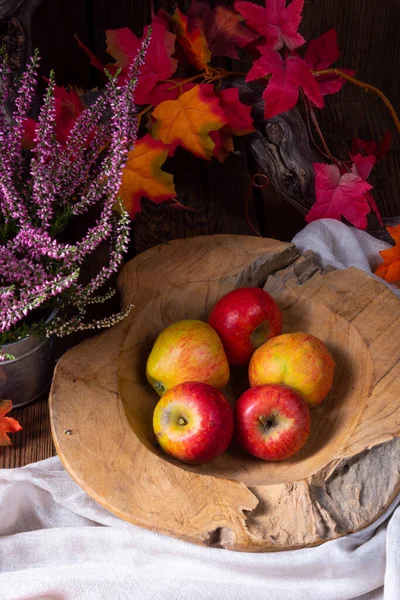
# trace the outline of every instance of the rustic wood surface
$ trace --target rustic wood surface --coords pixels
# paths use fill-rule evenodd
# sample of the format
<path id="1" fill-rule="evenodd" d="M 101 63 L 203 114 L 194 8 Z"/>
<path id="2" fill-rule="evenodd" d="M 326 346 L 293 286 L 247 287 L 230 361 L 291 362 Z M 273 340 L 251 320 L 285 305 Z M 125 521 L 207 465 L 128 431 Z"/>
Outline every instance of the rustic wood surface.
<path id="1" fill-rule="evenodd" d="M 78 47 L 74 38 L 74 32 L 94 51 L 105 58 L 104 29 L 130 26 L 138 36 L 149 19 L 151 3 L 137 0 L 43 0 L 33 15 L 32 27 L 33 43 L 41 51 L 44 74 L 55 67 L 58 83 L 64 85 L 72 83 L 87 89 L 100 83 L 99 76 Z M 392 100 L 396 109 L 400 111 L 400 88 L 399 84 L 400 38 L 397 33 L 400 16 L 400 0 L 372 1 L 358 0 L 306 0 L 301 30 L 307 40 L 334 26 L 337 30 L 342 54 L 337 65 L 355 69 L 359 77 L 381 88 Z M 150 202 L 143 201 L 143 211 L 134 226 L 134 242 L 131 249 L 131 256 L 164 241 L 181 237 L 217 233 L 251 233 L 244 214 L 244 197 L 250 171 L 255 172 L 255 165 L 241 165 L 240 172 L 245 174 L 238 188 L 237 157 L 229 158 L 223 171 L 218 171 L 218 164 L 209 175 L 208 165 L 189 157 L 187 165 L 194 180 L 181 173 L 182 181 L 177 184 L 180 198 L 197 207 L 197 212 L 183 212 L 164 205 L 154 207 Z M 333 150 L 347 144 L 354 135 L 367 139 L 378 139 L 392 123 L 380 100 L 350 85 L 345 85 L 340 93 L 329 97 L 327 111 L 317 111 Z M 33 405 L 13 412 L 24 427 L 24 432 L 13 437 L 13 448 L 0 449 L 0 467 L 20 466 L 53 455 L 55 451 L 51 439 L 46 396 Z M 302 216 L 284 201 L 270 186 L 264 193 L 256 193 L 251 210 L 251 219 L 262 235 L 289 241 L 305 223 Z M 397 135 L 386 158 L 378 163 L 372 173 L 375 196 L 384 217 L 400 216 L 400 141 Z M 156 7 L 172 8 L 174 0 L 162 0 L 154 3 Z M 204 173 L 209 182 L 199 188 Z M 187 1 L 178 3 L 184 10 Z"/>
<path id="2" fill-rule="evenodd" d="M 309 255 L 299 260 L 295 246 L 273 240 L 229 235 L 177 240 L 143 253 L 126 265 L 120 277 L 123 305 L 134 303 L 132 314 L 119 326 L 70 350 L 58 363 L 49 400 L 53 436 L 59 456 L 74 479 L 99 503 L 123 518 L 141 526 L 199 544 L 245 551 L 264 551 L 288 549 L 318 544 L 367 526 L 383 511 L 400 488 L 400 379 L 400 302 L 385 286 L 358 269 L 320 271 Z M 336 361 L 335 383 L 328 398 L 312 411 L 312 433 L 304 449 L 292 459 L 281 463 L 268 463 L 245 456 L 234 444 L 226 454 L 203 466 L 187 466 L 170 459 L 157 448 L 151 426 L 151 415 L 158 398 L 144 378 L 146 357 L 158 333 L 170 323 L 183 318 L 205 318 L 218 298 L 235 287 L 261 284 L 267 279 L 266 285 L 283 309 L 284 331 L 305 330 L 320 336 L 328 345 Z M 232 383 L 236 397 L 241 390 Z"/>

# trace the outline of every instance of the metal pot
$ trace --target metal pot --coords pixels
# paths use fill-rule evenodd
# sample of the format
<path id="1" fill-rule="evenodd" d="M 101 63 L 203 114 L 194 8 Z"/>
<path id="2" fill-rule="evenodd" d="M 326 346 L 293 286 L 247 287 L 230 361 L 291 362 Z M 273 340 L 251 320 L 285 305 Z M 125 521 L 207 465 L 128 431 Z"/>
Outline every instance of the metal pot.
<path id="1" fill-rule="evenodd" d="M 15 357 L 16 359 L 0 362 L 0 399 L 8 399 L 13 401 L 13 408 L 23 406 L 33 401 L 43 394 L 50 383 L 54 368 L 54 336 L 47 338 L 43 336 L 28 336 L 16 342 L 2 345 L 2 351 Z M 54 309 L 47 321 L 54 319 L 58 311 Z"/>

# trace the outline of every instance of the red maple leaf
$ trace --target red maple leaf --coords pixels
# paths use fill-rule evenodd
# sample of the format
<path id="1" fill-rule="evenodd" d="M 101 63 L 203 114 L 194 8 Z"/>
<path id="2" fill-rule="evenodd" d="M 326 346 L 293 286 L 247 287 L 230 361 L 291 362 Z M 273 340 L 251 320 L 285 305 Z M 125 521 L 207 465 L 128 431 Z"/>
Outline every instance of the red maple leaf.
<path id="1" fill-rule="evenodd" d="M 329 68 L 340 56 L 340 51 L 337 42 L 337 33 L 335 29 L 331 29 L 318 38 L 310 42 L 307 48 L 304 58 L 305 62 L 314 70 L 321 70 Z M 340 91 L 345 81 L 341 76 L 333 75 L 320 75 L 317 79 L 320 86 L 320 90 L 323 95 L 331 94 Z M 354 71 L 346 69 L 340 69 L 351 75 L 354 75 Z"/>
<path id="2" fill-rule="evenodd" d="M 377 142 L 373 140 L 367 141 L 362 140 L 358 138 L 353 139 L 352 144 L 352 155 L 359 153 L 363 155 L 371 155 L 375 156 L 378 161 L 386 154 L 389 149 L 391 145 L 391 133 L 388 128 L 385 133 L 378 146 Z"/>
<path id="3" fill-rule="evenodd" d="M 373 155 L 362 156 L 361 154 L 357 154 L 351 157 L 353 164 L 351 170 L 355 174 L 360 176 L 363 180 L 367 180 L 376 162 L 376 157 Z"/>
<path id="4" fill-rule="evenodd" d="M 71 129 L 84 109 L 84 104 L 78 94 L 72 90 L 68 91 L 63 87 L 56 86 L 54 90 L 55 107 L 56 115 L 56 133 L 58 141 L 63 144 L 66 142 Z"/>
<path id="5" fill-rule="evenodd" d="M 12 408 L 12 402 L 9 400 L 0 400 L 0 446 L 7 446 L 11 445 L 11 441 L 7 433 L 13 433 L 22 430 L 22 426 L 15 419 L 5 416 Z"/>
<path id="6" fill-rule="evenodd" d="M 360 176 L 353 173 L 346 173 L 341 175 L 339 169 L 336 165 L 331 165 L 314 163 L 316 200 L 314 205 L 306 216 L 306 221 L 309 222 L 324 218 L 329 218 L 339 220 L 343 217 L 347 219 L 351 224 L 360 229 L 366 229 L 367 225 L 367 215 L 370 211 L 370 206 L 364 194 L 373 188 L 371 185 L 363 180 Z"/>
<path id="7" fill-rule="evenodd" d="M 226 56 L 235 59 L 239 58 L 236 50 L 236 46 L 242 48 L 260 37 L 242 24 L 243 19 L 234 8 L 221 4 L 217 4 L 212 11 L 208 3 L 193 0 L 187 14 L 189 18 L 189 27 L 198 26 L 204 33 L 207 40 L 207 44 L 213 56 Z"/>
<path id="8" fill-rule="evenodd" d="M 210 132 L 210 136 L 215 145 L 212 155 L 222 164 L 225 160 L 234 149 L 233 136 L 241 136 L 255 131 L 251 114 L 251 106 L 244 105 L 239 98 L 239 90 L 236 88 L 228 88 L 224 90 L 219 91 L 217 95 L 228 122 L 225 126 L 218 130 Z"/>
<path id="9" fill-rule="evenodd" d="M 218 92 L 220 103 L 225 113 L 228 123 L 223 127 L 224 131 L 233 135 L 241 136 L 255 131 L 251 114 L 252 107 L 242 103 L 239 98 L 239 90 L 236 88 L 228 88 Z"/>
<path id="10" fill-rule="evenodd" d="M 212 156 L 217 159 L 220 163 L 224 163 L 224 162 L 228 157 L 234 149 L 234 144 L 232 135 L 223 128 L 219 130 L 210 131 L 210 137 L 215 145 Z"/>
<path id="11" fill-rule="evenodd" d="M 68 91 L 63 87 L 56 86 L 54 90 L 56 129 L 56 136 L 58 141 L 64 145 L 73 126 L 84 109 L 84 104 L 79 95 L 72 90 Z M 36 122 L 33 118 L 28 118 L 25 122 L 25 128 L 22 142 L 24 148 L 31 149 L 35 146 Z"/>
<path id="12" fill-rule="evenodd" d="M 141 68 L 141 73 L 135 93 L 137 104 L 150 104 L 151 95 L 159 92 L 158 86 L 160 81 L 170 78 L 176 70 L 177 62 L 172 56 L 175 51 L 175 43 L 176 35 L 168 30 L 168 24 L 165 19 L 155 15 L 152 21 L 152 32 L 144 63 Z M 107 53 L 115 59 L 114 63 L 103 65 L 95 55 L 78 40 L 79 44 L 89 56 L 93 65 L 103 72 L 105 67 L 113 74 L 121 68 L 120 80 L 122 84 L 125 80 L 130 64 L 135 58 L 142 45 L 143 41 L 148 34 L 149 26 L 144 28 L 143 37 L 139 38 L 128 28 L 106 31 Z"/>
<path id="13" fill-rule="evenodd" d="M 291 109 L 296 105 L 299 95 L 299 87 L 302 87 L 304 92 L 316 106 L 321 108 L 325 105 L 318 83 L 312 74 L 311 70 L 305 61 L 298 56 L 289 56 L 285 61 L 279 53 L 264 46 L 258 48 L 262 56 L 254 64 L 247 76 L 246 81 L 252 81 L 271 74 L 272 76 L 263 94 L 265 102 L 265 118 L 270 118 Z"/>
<path id="14" fill-rule="evenodd" d="M 265 0 L 265 8 L 249 2 L 241 0 L 237 0 L 234 5 L 236 9 L 245 20 L 247 25 L 255 31 L 264 36 L 267 47 L 271 49 L 278 50 L 285 46 L 290 50 L 292 50 L 302 45 L 306 41 L 297 31 L 302 18 L 302 12 L 304 0 L 294 0 L 286 7 L 286 0 Z"/>
<path id="15" fill-rule="evenodd" d="M 353 174 L 354 173 L 359 176 L 365 181 L 369 176 L 376 162 L 376 157 L 372 155 L 363 156 L 360 154 L 356 154 L 355 156 L 351 156 L 353 163 L 351 170 Z M 382 217 L 380 211 L 373 195 L 369 191 L 365 193 L 365 197 L 367 200 L 371 208 L 378 218 L 381 225 L 383 225 Z"/>

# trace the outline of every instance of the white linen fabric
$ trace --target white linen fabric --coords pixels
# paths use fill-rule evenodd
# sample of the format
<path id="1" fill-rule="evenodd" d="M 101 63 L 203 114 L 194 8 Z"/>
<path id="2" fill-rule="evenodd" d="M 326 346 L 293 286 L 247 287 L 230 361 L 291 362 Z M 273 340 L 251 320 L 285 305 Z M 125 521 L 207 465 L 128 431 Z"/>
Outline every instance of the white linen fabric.
<path id="1" fill-rule="evenodd" d="M 272 553 L 240 553 L 219 549 L 203 548 L 151 532 L 122 521 L 96 504 L 71 478 L 56 457 L 20 469 L 0 470 L 0 600 L 217 600 L 400 600 L 400 516 L 399 497 L 375 523 L 361 532 L 309 549 Z M 378 251 L 387 245 L 334 221 L 329 220 L 311 224 L 294 239 L 301 251 L 312 247 L 323 261 L 339 268 L 352 264 L 368 270 Z"/>

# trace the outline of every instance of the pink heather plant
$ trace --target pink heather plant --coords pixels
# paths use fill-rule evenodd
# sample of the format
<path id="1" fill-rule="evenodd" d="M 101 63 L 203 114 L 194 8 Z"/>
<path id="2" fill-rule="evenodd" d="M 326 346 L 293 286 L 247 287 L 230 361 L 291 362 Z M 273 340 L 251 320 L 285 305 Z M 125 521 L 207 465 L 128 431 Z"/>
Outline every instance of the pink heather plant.
<path id="1" fill-rule="evenodd" d="M 32 57 L 20 81 L 11 120 L 4 109 L 0 111 L 0 346 L 28 335 L 40 333 L 65 335 L 77 330 L 108 327 L 122 320 L 131 308 L 101 321 L 87 321 L 87 306 L 105 301 L 114 294 L 112 288 L 100 296 L 99 290 L 119 268 L 129 240 L 129 217 L 118 197 L 122 172 L 137 135 L 137 126 L 135 118 L 134 94 L 140 67 L 143 63 L 149 39 L 147 38 L 131 67 L 127 83 L 122 87 L 117 87 L 117 77 L 110 77 L 103 94 L 78 117 L 64 146 L 58 142 L 55 133 L 54 73 L 50 77 L 47 92 L 39 112 L 33 151 L 23 150 L 25 124 L 35 96 L 39 60 L 37 52 Z M 83 238 L 70 245 L 59 240 L 60 234 L 74 216 L 85 212 L 95 204 L 100 213 L 95 225 L 89 228 Z M 81 282 L 82 264 L 105 239 L 110 241 L 109 261 L 87 284 Z M 4 56 L 0 64 L 0 104 L 5 107 L 11 96 L 10 73 Z M 56 319 L 48 323 L 41 316 L 31 322 L 26 318 L 41 309 L 43 314 L 55 307 L 60 309 Z M 120 211 L 113 210 L 118 202 Z M 8 355 L 0 354 L 3 359 Z"/>

